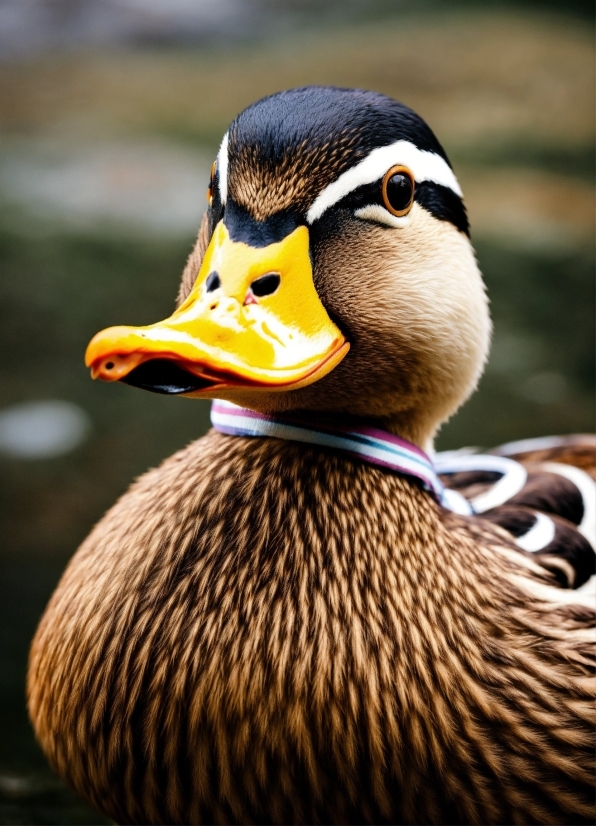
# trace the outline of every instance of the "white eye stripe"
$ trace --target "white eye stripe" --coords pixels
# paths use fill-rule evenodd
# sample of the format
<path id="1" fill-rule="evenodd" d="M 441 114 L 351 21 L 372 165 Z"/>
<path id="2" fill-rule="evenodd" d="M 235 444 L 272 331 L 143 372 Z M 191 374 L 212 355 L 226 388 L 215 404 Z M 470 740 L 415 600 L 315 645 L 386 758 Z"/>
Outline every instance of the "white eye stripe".
<path id="1" fill-rule="evenodd" d="M 380 180 L 393 165 L 405 165 L 413 174 L 416 182 L 430 181 L 449 188 L 462 198 L 462 192 L 454 173 L 443 158 L 433 152 L 421 150 L 409 141 L 401 140 L 389 145 L 372 150 L 368 156 L 354 167 L 346 171 L 336 180 L 327 186 L 317 197 L 307 213 L 307 221 L 310 225 L 328 209 L 337 203 L 356 188 Z"/>
<path id="2" fill-rule="evenodd" d="M 227 196 L 228 166 L 228 133 L 226 133 L 222 140 L 217 158 L 217 165 L 219 178 L 218 183 L 219 187 L 220 199 L 223 206 L 226 202 Z"/>

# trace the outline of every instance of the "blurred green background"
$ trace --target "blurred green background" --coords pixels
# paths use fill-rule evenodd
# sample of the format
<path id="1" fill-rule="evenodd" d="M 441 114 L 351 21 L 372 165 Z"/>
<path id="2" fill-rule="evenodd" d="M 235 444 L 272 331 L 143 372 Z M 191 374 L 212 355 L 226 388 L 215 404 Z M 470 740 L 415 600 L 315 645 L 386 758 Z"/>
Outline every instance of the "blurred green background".
<path id="1" fill-rule="evenodd" d="M 104 823 L 102 819 L 54 778 L 33 738 L 25 712 L 24 687 L 27 651 L 36 623 L 64 565 L 94 523 L 136 476 L 207 430 L 209 409 L 203 402 L 160 397 L 125 386 L 92 383 L 82 361 L 86 342 L 102 327 L 120 323 L 148 324 L 169 314 L 204 205 L 210 165 L 228 123 L 245 105 L 275 90 L 314 82 L 363 87 L 388 93 L 414 108 L 428 121 L 447 150 L 466 195 L 475 245 L 491 296 L 495 333 L 491 359 L 478 393 L 443 429 L 437 447 L 486 446 L 518 438 L 593 429 L 594 119 L 592 4 L 578 2 L 526 4 L 294 0 L 0 0 L 0 110 L 3 138 L 0 154 L 1 380 L 0 429 L 0 823 Z"/>

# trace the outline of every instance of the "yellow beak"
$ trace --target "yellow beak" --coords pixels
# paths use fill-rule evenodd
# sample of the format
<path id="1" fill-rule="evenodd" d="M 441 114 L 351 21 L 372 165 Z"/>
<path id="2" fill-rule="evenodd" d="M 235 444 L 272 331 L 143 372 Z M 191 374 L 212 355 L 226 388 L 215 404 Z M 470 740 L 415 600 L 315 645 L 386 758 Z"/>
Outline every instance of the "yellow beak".
<path id="1" fill-rule="evenodd" d="M 226 388 L 281 390 L 294 389 L 317 381 L 333 369 L 347 353 L 350 345 L 329 317 L 318 296 L 313 282 L 307 228 L 301 225 L 280 242 L 259 249 L 231 239 L 224 224 L 220 222 L 214 232 L 194 287 L 185 302 L 166 320 L 144 327 L 111 327 L 97 334 L 88 345 L 85 359 L 93 377 L 109 381 L 120 380 L 160 392 L 181 394 L 193 397 L 213 397 Z"/>

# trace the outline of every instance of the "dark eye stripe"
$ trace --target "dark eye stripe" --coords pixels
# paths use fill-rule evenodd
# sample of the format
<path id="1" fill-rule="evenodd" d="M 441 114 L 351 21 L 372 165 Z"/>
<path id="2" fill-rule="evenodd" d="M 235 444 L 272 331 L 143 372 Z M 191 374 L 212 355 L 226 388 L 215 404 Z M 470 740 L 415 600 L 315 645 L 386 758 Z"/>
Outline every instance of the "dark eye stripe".
<path id="1" fill-rule="evenodd" d="M 449 188 L 429 181 L 416 184 L 415 201 L 439 220 L 450 222 L 460 231 L 469 237 L 470 231 L 466 208 L 461 198 Z"/>
<path id="2" fill-rule="evenodd" d="M 381 182 L 380 180 L 370 184 L 364 185 L 352 191 L 333 207 L 334 208 L 355 210 L 368 205 L 375 204 L 382 204 L 381 189 Z"/>
<path id="3" fill-rule="evenodd" d="M 460 231 L 469 236 L 469 225 L 466 210 L 462 199 L 449 188 L 429 181 L 425 181 L 420 183 L 416 183 L 414 201 L 424 208 L 439 220 L 450 222 Z M 360 208 L 371 205 L 379 205 L 384 208 L 381 189 L 382 180 L 370 184 L 364 185 L 355 189 L 322 216 L 320 220 L 325 221 L 326 216 L 330 217 L 338 210 L 349 210 L 353 212 Z"/>

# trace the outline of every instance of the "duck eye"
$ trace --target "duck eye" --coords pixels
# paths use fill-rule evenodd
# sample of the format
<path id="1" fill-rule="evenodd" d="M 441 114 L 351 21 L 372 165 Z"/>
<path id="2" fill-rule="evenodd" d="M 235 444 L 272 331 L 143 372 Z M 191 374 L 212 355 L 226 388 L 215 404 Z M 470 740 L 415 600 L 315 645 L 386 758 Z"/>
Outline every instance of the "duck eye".
<path id="1" fill-rule="evenodd" d="M 277 289 L 280 283 L 280 275 L 277 273 L 267 273 L 251 283 L 251 290 L 253 294 L 258 297 L 263 297 L 274 293 Z"/>
<path id="2" fill-rule="evenodd" d="M 394 166 L 385 174 L 382 185 L 382 194 L 384 206 L 391 214 L 399 217 L 407 214 L 410 210 L 413 204 L 415 187 L 414 178 L 410 170 L 402 166 Z"/>
<path id="3" fill-rule="evenodd" d="M 212 271 L 209 275 L 206 280 L 205 285 L 206 292 L 210 292 L 214 291 L 220 287 L 221 283 L 219 275 L 216 271 Z"/>

